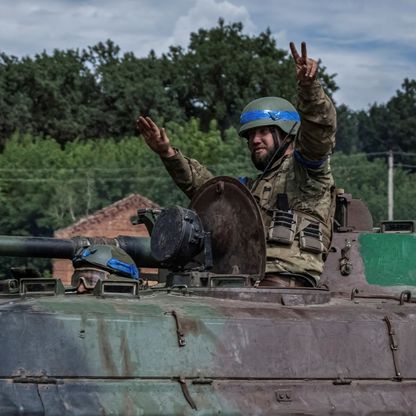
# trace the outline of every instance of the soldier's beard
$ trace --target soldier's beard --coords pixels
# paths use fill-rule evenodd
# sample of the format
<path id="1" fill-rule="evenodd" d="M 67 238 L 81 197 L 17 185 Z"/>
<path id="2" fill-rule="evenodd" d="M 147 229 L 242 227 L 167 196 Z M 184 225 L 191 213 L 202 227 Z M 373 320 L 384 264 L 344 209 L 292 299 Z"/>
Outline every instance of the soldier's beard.
<path id="1" fill-rule="evenodd" d="M 251 153 L 251 158 L 252 162 L 256 168 L 257 169 L 263 172 L 272 158 L 275 152 L 275 145 L 273 148 L 269 150 L 266 154 L 262 155 L 258 155 L 254 152 Z"/>

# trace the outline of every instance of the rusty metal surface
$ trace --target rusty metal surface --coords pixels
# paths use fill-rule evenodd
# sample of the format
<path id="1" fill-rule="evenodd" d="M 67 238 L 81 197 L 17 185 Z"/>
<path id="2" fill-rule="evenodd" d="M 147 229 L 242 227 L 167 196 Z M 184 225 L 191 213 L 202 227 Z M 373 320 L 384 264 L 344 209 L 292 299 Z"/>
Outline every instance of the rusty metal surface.
<path id="1" fill-rule="evenodd" d="M 256 288 L 251 288 L 240 287 L 236 288 L 194 288 L 190 289 L 196 296 L 205 297 L 218 298 L 224 300 L 238 300 L 246 302 L 269 303 L 288 305 L 314 305 L 328 303 L 331 299 L 331 293 L 327 290 L 302 288 L 284 289 Z"/>
<path id="2" fill-rule="evenodd" d="M 373 227 L 373 220 L 370 212 L 367 206 L 361 200 L 352 198 L 352 194 L 337 194 L 337 203 L 335 215 L 335 229 L 343 232 L 350 231 L 371 231 Z"/>
<path id="3" fill-rule="evenodd" d="M 392 379 L 396 374 L 391 349 L 391 339 L 386 327 L 385 316 L 389 316 L 399 348 L 397 358 L 403 379 L 416 378 L 416 361 L 412 358 L 416 339 L 416 317 L 413 304 L 401 305 L 393 301 L 367 300 L 352 301 L 344 298 L 333 298 L 329 304 L 288 306 L 280 304 L 206 298 L 200 296 L 159 293 L 146 299 L 122 300 L 97 299 L 88 296 L 64 299 L 54 298 L 1 303 L 0 308 L 2 329 L 9 335 L 2 340 L 0 377 L 20 374 L 18 369 L 23 367 L 25 376 L 74 377 L 168 377 L 182 376 L 192 378 L 202 374 L 206 377 L 218 378 L 335 379 L 339 376 L 352 379 Z M 187 340 L 183 347 L 178 346 L 178 327 L 182 339 Z M 77 357 L 77 366 L 73 365 L 73 357 Z M 172 316 L 172 310 L 176 315 L 176 321 Z"/>
<path id="4" fill-rule="evenodd" d="M 321 284 L 325 285 L 333 293 L 342 293 L 346 296 L 350 295 L 353 291 L 357 292 L 357 299 L 362 296 L 377 297 L 381 298 L 388 296 L 396 298 L 398 302 L 405 292 L 410 291 L 415 287 L 403 286 L 382 286 L 374 284 L 370 284 L 367 280 L 365 266 L 363 260 L 359 239 L 361 233 L 357 232 L 343 232 L 341 233 L 334 233 L 330 251 L 324 266 L 324 270 L 321 276 Z M 381 262 L 385 261 L 381 252 L 379 260 Z M 348 273 L 345 273 L 345 267 L 347 261 L 348 263 Z M 415 300 L 411 294 L 409 301 L 413 302 Z M 345 246 L 349 246 L 346 254 Z M 404 301 L 408 301 L 406 294 Z M 379 279 L 382 280 L 381 274 Z M 400 261 L 399 257 L 396 261 Z M 412 269 L 411 273 L 415 273 Z"/>
<path id="5" fill-rule="evenodd" d="M 248 189 L 233 178 L 225 177 L 216 177 L 201 188 L 191 201 L 191 208 L 197 212 L 201 219 L 205 230 L 212 233 L 214 265 L 212 272 L 217 273 L 242 273 L 263 276 L 265 271 L 266 251 L 266 244 L 263 224 L 259 209 Z"/>
<path id="6" fill-rule="evenodd" d="M 260 414 L 389 414 L 393 411 L 409 414 L 409 409 L 415 409 L 416 365 L 414 350 L 416 343 L 416 305 L 383 299 L 352 299 L 348 296 L 332 296 L 324 303 L 300 303 L 293 300 L 316 292 L 325 298 L 329 291 L 310 289 L 241 289 L 238 297 L 227 296 L 227 292 L 236 294 L 239 289 L 202 289 L 191 291 L 149 291 L 147 297 L 101 298 L 90 295 L 76 295 L 0 298 L 0 323 L 3 333 L 0 354 L 0 414 L 138 414 Z"/>
<path id="7" fill-rule="evenodd" d="M 102 299 L 91 296 L 62 296 L 43 298 L 0 299 L 0 322 L 3 334 L 0 355 L 0 406 L 1 414 L 109 414 L 210 414 L 220 412 L 227 414 L 373 414 L 389 414 L 393 411 L 409 414 L 410 409 L 416 409 L 416 362 L 413 357 L 416 340 L 416 305 L 389 301 L 335 297 L 323 304 L 289 305 L 263 300 L 268 296 L 300 296 L 306 290 L 286 289 L 254 289 L 252 300 L 202 297 L 195 293 L 170 293 L 159 291 L 141 298 Z"/>
<path id="8" fill-rule="evenodd" d="M 359 232 L 346 232 L 344 233 L 334 233 L 331 245 L 331 247 L 324 265 L 324 270 L 321 276 L 321 282 L 327 284 L 332 291 L 344 291 L 349 294 L 354 287 L 363 288 L 367 288 L 368 284 L 365 279 L 364 265 L 359 252 L 358 241 Z M 348 257 L 351 264 L 351 272 L 348 274 L 343 274 L 341 269 L 342 261 L 345 257 L 343 252 L 347 241 L 350 243 L 350 247 L 348 251 Z"/>
<path id="9" fill-rule="evenodd" d="M 0 408 L 3 415 L 29 414 L 34 415 L 84 415 L 88 416 L 117 414 L 124 415 L 208 415 L 216 414 L 262 415 L 389 415 L 414 415 L 414 392 L 416 388 L 416 381 L 399 383 L 392 381 L 354 381 L 350 383 L 338 384 L 331 381 L 319 380 L 312 383 L 308 381 L 291 381 L 285 382 L 273 380 L 214 380 L 209 383 L 200 383 L 187 380 L 188 395 L 192 398 L 194 409 L 181 392 L 180 384 L 174 380 L 128 380 L 118 381 L 61 379 L 56 385 L 28 385 L 12 383 L 8 380 L 0 380 Z"/>
<path id="10" fill-rule="evenodd" d="M 350 202 L 348 220 L 349 218 L 348 225 L 355 231 L 371 231 L 373 227 L 373 220 L 371 214 L 369 210 L 363 201 L 356 199 L 352 199 Z"/>

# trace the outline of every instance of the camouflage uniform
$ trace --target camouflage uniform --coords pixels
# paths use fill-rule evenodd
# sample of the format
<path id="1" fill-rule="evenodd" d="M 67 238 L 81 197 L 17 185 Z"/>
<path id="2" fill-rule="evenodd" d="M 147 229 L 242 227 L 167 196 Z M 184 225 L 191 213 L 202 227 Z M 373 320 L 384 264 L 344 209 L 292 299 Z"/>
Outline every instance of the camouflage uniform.
<path id="1" fill-rule="evenodd" d="M 310 87 L 298 86 L 298 108 L 301 118 L 301 126 L 295 140 L 293 152 L 277 160 L 260 181 L 250 179 L 247 184 L 261 208 L 264 223 L 268 231 L 276 207 L 278 194 L 286 194 L 290 209 L 297 214 L 297 218 L 294 241 L 290 244 L 281 244 L 268 241 L 267 252 L 266 273 L 292 273 L 306 275 L 309 280 L 316 284 L 323 269 L 324 258 L 330 245 L 334 204 L 333 191 L 333 179 L 330 166 L 329 156 L 335 144 L 336 114 L 335 109 L 331 101 L 324 92 L 317 80 Z M 178 150 L 176 155 L 162 160 L 169 173 L 182 191 L 191 198 L 198 188 L 214 176 L 196 160 L 185 157 Z M 322 238 L 322 252 L 318 253 L 301 246 L 301 232 L 311 224 L 318 225 Z"/>

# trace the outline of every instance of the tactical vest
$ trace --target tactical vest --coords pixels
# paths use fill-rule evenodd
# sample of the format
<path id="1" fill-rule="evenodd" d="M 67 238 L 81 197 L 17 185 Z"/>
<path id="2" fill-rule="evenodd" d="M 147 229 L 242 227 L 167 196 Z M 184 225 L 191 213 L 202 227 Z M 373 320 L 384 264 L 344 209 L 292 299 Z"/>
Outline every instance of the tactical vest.
<path id="1" fill-rule="evenodd" d="M 292 154 L 279 160 L 261 180 L 250 181 L 248 185 L 260 207 L 267 234 L 267 252 L 266 273 L 291 273 L 302 274 L 312 278 L 317 283 L 322 272 L 324 260 L 329 249 L 332 235 L 332 220 L 334 212 L 334 192 L 333 179 L 330 168 L 329 158 L 320 169 L 309 169 L 295 160 Z M 278 199 L 287 201 L 287 207 L 278 206 Z"/>

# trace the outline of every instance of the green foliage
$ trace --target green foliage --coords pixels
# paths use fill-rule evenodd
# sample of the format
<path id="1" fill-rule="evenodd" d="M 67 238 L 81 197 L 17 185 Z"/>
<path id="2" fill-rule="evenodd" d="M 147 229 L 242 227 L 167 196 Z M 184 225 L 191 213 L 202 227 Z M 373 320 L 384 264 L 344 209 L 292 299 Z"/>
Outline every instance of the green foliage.
<path id="1" fill-rule="evenodd" d="M 225 24 L 220 18 L 217 26 L 191 33 L 188 48 L 171 46 L 168 53 L 158 58 L 152 50 L 146 58 L 137 58 L 131 53 L 121 54 L 119 47 L 110 40 L 82 50 L 55 51 L 49 55 L 45 52 L 29 57 L 17 58 L 0 52 L 0 150 L 0 225 L 2 234 L 23 235 L 47 235 L 131 193 L 139 193 L 164 206 L 172 204 L 188 204 L 187 199 L 172 183 L 161 162 L 135 134 L 135 118 L 139 114 L 152 116 L 158 123 L 165 125 L 174 146 L 208 166 L 215 175 L 248 176 L 256 175 L 245 143 L 236 133 L 241 109 L 251 100 L 260 96 L 278 95 L 294 101 L 296 94 L 296 84 L 292 60 L 286 51 L 278 48 L 275 40 L 268 29 L 256 36 L 245 35 L 242 23 Z M 400 90 L 385 104 L 371 106 L 368 111 L 353 112 L 345 104 L 338 107 L 337 153 L 331 158 L 337 185 L 369 204 L 376 223 L 387 217 L 387 168 L 383 158 L 370 161 L 354 152 L 384 152 L 389 149 L 416 153 L 416 81 L 405 79 Z M 416 198 L 414 187 L 415 174 L 399 167 L 395 171 L 395 219 L 416 219 L 416 213 L 412 203 Z M 335 75 L 328 74 L 322 65 L 318 77 L 329 95 L 336 91 Z"/>
<path id="2" fill-rule="evenodd" d="M 67 226 L 80 218 L 132 193 L 138 193 L 151 199 L 163 206 L 174 204 L 188 205 L 188 200 L 173 184 L 160 161 L 140 138 L 132 137 L 121 140 L 109 139 L 70 142 L 64 148 L 51 138 L 40 138 L 16 134 L 8 141 L 0 159 L 0 225 L 2 234 L 21 235 L 52 235 L 54 230 Z M 215 122 L 211 123 L 209 132 L 202 132 L 198 120 L 192 120 L 186 123 L 169 123 L 167 129 L 174 146 L 181 148 L 185 153 L 201 161 L 216 175 L 253 176 L 257 173 L 252 166 L 245 141 L 238 137 L 236 130 L 232 128 L 226 131 L 223 140 Z M 376 224 L 387 217 L 387 167 L 383 158 L 369 162 L 364 155 L 336 153 L 331 159 L 337 186 L 343 188 L 357 198 L 363 199 L 369 206 Z M 416 176 L 398 167 L 395 171 L 395 219 L 416 219 L 416 214 L 413 203 L 416 192 L 413 185 Z M 44 263 L 33 262 L 29 259 L 22 262 L 27 265 L 36 265 L 41 268 L 46 267 Z M 10 265 L 10 259 L 0 263 Z M 13 264 L 22 264 L 13 259 Z"/>
<path id="3" fill-rule="evenodd" d="M 124 137 L 135 133 L 135 120 L 138 114 L 149 115 L 157 119 L 164 118 L 168 120 L 182 121 L 184 118 L 183 113 L 170 89 L 166 86 L 167 71 L 165 63 L 151 52 L 147 58 L 137 58 L 131 53 L 127 53 L 120 57 L 119 48 L 109 39 L 105 44 L 101 43 L 89 48 L 88 52 L 84 51 L 84 58 L 91 63 L 97 84 L 101 92 L 101 104 L 105 119 L 95 137 Z"/>
<path id="4" fill-rule="evenodd" d="M 55 229 L 65 227 L 80 218 L 131 193 L 139 193 L 163 205 L 186 202 L 186 198 L 174 187 L 160 160 L 149 149 L 141 138 L 133 137 L 121 140 L 107 139 L 71 142 L 62 148 L 54 139 L 15 134 L 8 142 L 0 158 L 1 173 L 0 184 L 0 224 L 3 234 L 11 233 L 17 235 L 51 235 Z M 252 166 L 245 141 L 241 139 L 233 128 L 226 131 L 224 141 L 215 122 L 211 123 L 209 131 L 202 133 L 198 119 L 184 123 L 168 123 L 167 130 L 173 144 L 205 165 L 216 175 L 253 176 L 257 173 Z M 366 160 L 365 155 L 354 154 L 348 155 L 338 152 L 331 158 L 337 185 L 368 203 L 375 218 L 379 221 L 387 216 L 387 168 L 384 159 Z M 414 192 L 411 185 L 415 176 L 397 167 L 395 174 L 396 218 L 416 217 L 410 201 Z"/>
<path id="5" fill-rule="evenodd" d="M 71 50 L 64 52 L 55 50 L 51 56 L 44 53 L 36 55 L 34 59 L 26 57 L 19 60 L 13 57 L 9 58 L 4 54 L 0 54 L 0 134 L 1 144 L 4 145 L 5 139 L 18 130 L 28 133 L 45 136 L 53 136 L 60 142 L 79 137 L 88 137 L 101 120 L 97 119 L 99 91 L 94 78 L 82 56 L 76 51 Z"/>
<path id="6" fill-rule="evenodd" d="M 282 96 L 292 101 L 296 99 L 296 86 L 295 71 L 291 56 L 285 51 L 277 48 L 276 43 L 269 29 L 256 36 L 244 35 L 242 23 L 225 24 L 221 18 L 217 27 L 207 30 L 202 28 L 196 33 L 191 33 L 191 39 L 187 50 L 177 47 L 171 47 L 169 53 L 162 58 L 173 64 L 171 88 L 179 93 L 180 103 L 187 117 L 195 117 L 201 120 L 202 129 L 206 129 L 211 120 L 217 120 L 220 131 L 223 132 L 231 126 L 237 127 L 241 111 L 249 101 L 262 96 Z M 333 92 L 337 87 L 333 81 L 333 77 L 325 74 L 325 69 L 321 70 L 321 79 L 329 92 Z"/>
<path id="7" fill-rule="evenodd" d="M 161 122 L 174 121 L 180 123 L 196 117 L 200 120 L 202 131 L 209 131 L 211 120 L 216 120 L 223 139 L 227 128 L 237 127 L 241 110 L 248 101 L 265 95 L 281 95 L 291 100 L 296 96 L 295 73 L 291 57 L 283 50 L 277 48 L 276 42 L 269 29 L 257 36 L 244 35 L 242 23 L 225 24 L 219 19 L 218 26 L 208 30 L 203 29 L 191 34 L 188 48 L 171 47 L 168 53 L 159 58 L 151 50 L 146 58 L 136 58 L 133 53 L 121 54 L 119 47 L 110 40 L 98 43 L 84 50 L 54 51 L 50 56 L 45 52 L 37 55 L 20 59 L 0 53 L 0 147 L 4 147 L 5 142 L 15 131 L 53 137 L 63 146 L 69 141 L 91 138 L 108 138 L 121 139 L 135 134 L 135 119 L 138 114 L 149 115 Z M 337 88 L 333 76 L 327 74 L 323 67 L 320 72 L 321 80 L 330 94 Z"/>
<path id="8" fill-rule="evenodd" d="M 337 188 L 343 188 L 347 193 L 351 193 L 354 198 L 362 199 L 368 206 L 373 217 L 374 223 L 378 224 L 383 220 L 388 219 L 387 198 L 387 183 L 388 171 L 386 159 L 380 158 L 373 161 L 368 161 L 365 154 L 358 154 L 346 155 L 341 153 L 337 153 L 331 158 L 331 163 Z M 416 219 L 416 209 L 413 202 L 416 200 L 416 190 L 414 186 L 416 175 L 399 167 L 394 170 L 394 219 Z"/>
<path id="9" fill-rule="evenodd" d="M 108 139 L 69 142 L 63 148 L 54 139 L 15 134 L 7 143 L 0 157 L 0 225 L 3 234 L 26 235 L 51 235 L 55 229 L 67 226 L 82 217 L 132 193 L 139 193 L 163 205 L 178 203 L 186 203 L 186 199 L 172 184 L 172 180 L 163 168 L 162 162 L 150 150 L 141 138 L 131 137 L 120 140 Z M 197 119 L 181 124 L 170 122 L 167 127 L 172 143 L 210 167 L 214 173 L 237 175 L 251 170 L 246 144 L 237 135 L 234 129 L 227 131 L 224 142 L 215 122 L 212 123 L 208 132 L 202 132 Z"/>
<path id="10" fill-rule="evenodd" d="M 363 111 L 358 113 L 358 128 L 359 140 L 361 144 L 360 150 L 367 152 L 394 150 L 399 150 L 408 152 L 416 150 L 416 80 L 405 79 L 402 85 L 402 90 L 397 90 L 396 95 L 389 100 L 386 104 L 375 104 L 366 112 Z"/>
<path id="11" fill-rule="evenodd" d="M 269 30 L 255 37 L 245 36 L 242 32 L 243 27 L 241 23 L 226 25 L 220 19 L 218 27 L 209 30 L 201 29 L 196 33 L 191 33 L 191 40 L 186 52 L 180 48 L 171 48 L 169 54 L 164 58 L 173 63 L 176 69 L 173 75 L 172 87 L 181 91 L 182 103 L 188 117 L 196 117 L 202 120 L 204 128 L 213 119 L 217 120 L 222 131 L 237 123 L 241 110 L 248 101 L 263 95 L 282 94 L 293 98 L 295 90 L 295 76 L 287 78 L 287 74 L 294 73 L 292 65 L 285 52 L 277 49 L 275 42 Z"/>
<path id="12" fill-rule="evenodd" d="M 35 140 L 29 135 L 20 136 L 15 134 L 7 143 L 1 158 L 0 168 L 1 176 L 0 182 L 1 199 L 7 202 L 0 207 L 0 225 L 2 233 L 31 234 L 38 235 L 48 231 L 43 224 L 41 210 L 48 205 L 50 198 L 50 189 L 54 184 L 54 179 L 50 174 L 52 170 L 63 163 L 62 153 L 56 141 L 52 139 Z"/>
<path id="13" fill-rule="evenodd" d="M 184 125 L 172 123 L 168 125 L 170 137 L 174 146 L 180 148 L 183 153 L 196 159 L 206 166 L 216 175 L 227 175 L 236 177 L 244 175 L 248 176 L 255 174 L 255 170 L 251 162 L 250 157 L 245 140 L 240 138 L 233 127 L 224 132 L 224 140 L 221 139 L 221 135 L 216 122 L 211 123 L 209 131 L 205 133 L 200 128 L 199 121 L 192 120 Z"/>
<path id="14" fill-rule="evenodd" d="M 346 154 L 355 153 L 360 146 L 358 142 L 358 122 L 356 113 L 351 110 L 345 105 L 340 105 L 337 109 L 337 124 L 338 126 L 336 136 L 336 151 L 341 152 Z"/>
<path id="15" fill-rule="evenodd" d="M 158 157 L 153 154 L 141 138 L 131 137 L 120 140 L 106 139 L 68 142 L 63 148 L 55 139 L 36 137 L 29 135 L 14 134 L 7 143 L 0 157 L 0 227 L 2 235 L 22 235 L 51 236 L 56 229 L 64 227 L 93 212 L 132 193 L 139 193 L 164 206 L 175 204 L 187 205 L 189 201 L 173 184 Z M 201 132 L 199 120 L 191 120 L 181 124 L 170 122 L 167 128 L 173 144 L 181 148 L 185 153 L 197 158 L 212 169 L 213 173 L 237 176 L 249 173 L 252 169 L 245 143 L 238 136 L 234 128 L 225 132 L 224 142 L 215 122 L 211 124 L 208 132 Z M 0 269 L 4 275 L 11 265 L 22 265 L 44 269 L 50 267 L 50 263 L 46 261 L 27 259 L 3 258 L 0 262 Z"/>

